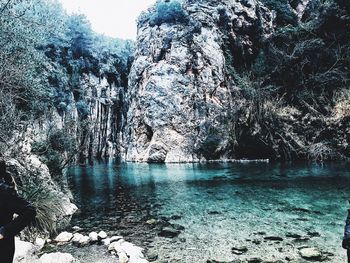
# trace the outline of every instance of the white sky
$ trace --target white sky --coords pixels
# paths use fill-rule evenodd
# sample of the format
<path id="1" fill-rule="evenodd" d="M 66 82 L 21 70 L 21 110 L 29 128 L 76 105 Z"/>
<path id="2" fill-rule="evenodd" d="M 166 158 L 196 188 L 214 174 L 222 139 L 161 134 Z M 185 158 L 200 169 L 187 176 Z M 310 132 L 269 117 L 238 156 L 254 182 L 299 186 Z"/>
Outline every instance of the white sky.
<path id="1" fill-rule="evenodd" d="M 113 37 L 116 37 L 126 39 L 136 39 L 136 33 L 137 29 L 136 20 L 141 11 L 145 10 L 154 3 L 157 1 L 155 0 L 59 0 L 68 13 L 80 13 L 85 14 L 91 23 L 94 31 Z"/>

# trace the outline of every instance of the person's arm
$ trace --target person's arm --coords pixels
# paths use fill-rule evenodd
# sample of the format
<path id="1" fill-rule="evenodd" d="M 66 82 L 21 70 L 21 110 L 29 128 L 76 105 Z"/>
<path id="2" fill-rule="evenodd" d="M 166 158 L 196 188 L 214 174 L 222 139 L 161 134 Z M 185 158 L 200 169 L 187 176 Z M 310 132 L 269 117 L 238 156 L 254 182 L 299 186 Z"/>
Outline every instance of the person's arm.
<path id="1" fill-rule="evenodd" d="M 9 209 L 18 215 L 16 218 L 9 223 L 1 227 L 0 228 L 0 237 L 6 238 L 15 236 L 16 235 L 27 226 L 35 219 L 36 213 L 36 209 L 25 200 L 16 194 L 12 195 L 8 195 L 6 199 L 5 208 Z"/>

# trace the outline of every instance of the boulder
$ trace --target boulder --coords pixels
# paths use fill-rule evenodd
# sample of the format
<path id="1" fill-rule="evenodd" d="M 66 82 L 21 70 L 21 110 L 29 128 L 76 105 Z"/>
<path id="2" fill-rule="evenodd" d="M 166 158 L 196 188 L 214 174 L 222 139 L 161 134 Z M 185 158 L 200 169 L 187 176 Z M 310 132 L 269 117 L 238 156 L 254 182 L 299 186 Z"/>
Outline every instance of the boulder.
<path id="1" fill-rule="evenodd" d="M 85 236 L 79 233 L 75 233 L 74 235 L 73 233 L 73 237 L 71 241 L 75 244 L 79 244 L 81 240 L 81 239 Z"/>
<path id="2" fill-rule="evenodd" d="M 44 247 L 46 242 L 43 238 L 37 237 L 35 240 L 34 244 L 38 250 L 40 250 Z"/>
<path id="3" fill-rule="evenodd" d="M 73 238 L 73 234 L 68 232 L 63 232 L 59 234 L 54 240 L 54 241 L 59 242 L 68 242 Z"/>
<path id="4" fill-rule="evenodd" d="M 119 252 L 117 253 L 118 257 L 118 262 L 121 263 L 128 263 L 129 261 L 129 259 L 127 255 L 125 255 L 127 254 L 123 252 Z"/>
<path id="5" fill-rule="evenodd" d="M 124 260 L 126 259 L 124 255 L 125 254 L 129 260 L 124 262 L 133 263 L 149 263 L 144 257 L 143 253 L 143 249 L 133 244 L 122 239 L 118 241 L 114 242 L 109 245 L 108 249 L 111 253 L 115 252 Z"/>
<path id="6" fill-rule="evenodd" d="M 83 236 L 79 241 L 79 246 L 85 246 L 89 244 L 90 240 L 91 239 L 87 236 Z"/>
<path id="7" fill-rule="evenodd" d="M 28 242 L 22 241 L 18 238 L 16 238 L 15 241 L 16 251 L 15 249 L 14 261 L 17 262 L 25 261 L 30 262 L 29 258 L 33 258 L 35 255 L 36 249 L 34 245 L 32 243 Z M 1 259 L 0 261 L 1 263 Z"/>
<path id="8" fill-rule="evenodd" d="M 90 241 L 93 242 L 97 242 L 98 240 L 98 234 L 95 232 L 91 232 L 89 235 Z"/>
<path id="9" fill-rule="evenodd" d="M 106 236 L 108 236 L 106 232 L 102 231 L 101 230 L 98 234 L 98 238 L 100 239 L 104 239 L 108 237 Z"/>
<path id="10" fill-rule="evenodd" d="M 102 240 L 103 245 L 108 246 L 111 244 L 111 239 L 110 238 L 106 238 Z"/>

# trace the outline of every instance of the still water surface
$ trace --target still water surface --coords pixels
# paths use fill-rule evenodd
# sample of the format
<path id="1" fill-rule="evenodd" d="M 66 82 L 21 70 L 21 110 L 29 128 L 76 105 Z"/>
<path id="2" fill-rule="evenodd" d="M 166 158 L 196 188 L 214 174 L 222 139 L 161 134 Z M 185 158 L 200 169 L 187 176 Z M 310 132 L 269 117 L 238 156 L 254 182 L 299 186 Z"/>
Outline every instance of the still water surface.
<path id="1" fill-rule="evenodd" d="M 315 246 L 325 252 L 326 262 L 345 262 L 345 254 L 340 245 L 348 205 L 347 201 L 350 197 L 350 166 L 346 164 L 269 164 L 265 163 L 197 164 L 169 164 L 163 165 L 151 164 L 117 163 L 112 161 L 96 163 L 92 166 L 82 167 L 71 167 L 68 172 L 70 186 L 81 213 L 74 216 L 72 223 L 90 230 L 116 231 L 129 222 L 130 228 L 122 234 L 129 235 L 132 240 L 144 234 L 139 227 L 149 219 L 175 216 L 171 222 L 185 226 L 178 238 L 172 239 L 155 236 L 141 245 L 148 246 L 157 251 L 161 259 L 170 259 L 174 262 L 205 262 L 209 259 L 227 261 L 235 259 L 247 260 L 256 257 L 269 261 L 296 262 L 304 262 L 299 256 L 299 249 L 305 246 Z M 232 254 L 231 249 L 235 246 L 246 246 L 249 252 L 239 256 Z M 281 241 L 266 240 L 267 236 L 281 237 Z"/>

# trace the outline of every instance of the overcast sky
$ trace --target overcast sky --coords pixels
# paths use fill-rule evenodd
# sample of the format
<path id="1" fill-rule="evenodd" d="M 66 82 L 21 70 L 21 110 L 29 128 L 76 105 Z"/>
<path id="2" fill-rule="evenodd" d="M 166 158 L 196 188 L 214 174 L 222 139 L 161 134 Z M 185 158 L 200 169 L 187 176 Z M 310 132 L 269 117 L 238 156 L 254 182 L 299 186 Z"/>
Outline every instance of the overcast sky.
<path id="1" fill-rule="evenodd" d="M 136 39 L 136 20 L 141 11 L 146 10 L 151 5 L 157 1 L 155 0 L 59 0 L 63 5 L 63 6 L 69 13 L 76 12 L 85 14 L 90 21 L 94 30 L 95 31 L 112 37 L 116 37 L 126 39 Z"/>

